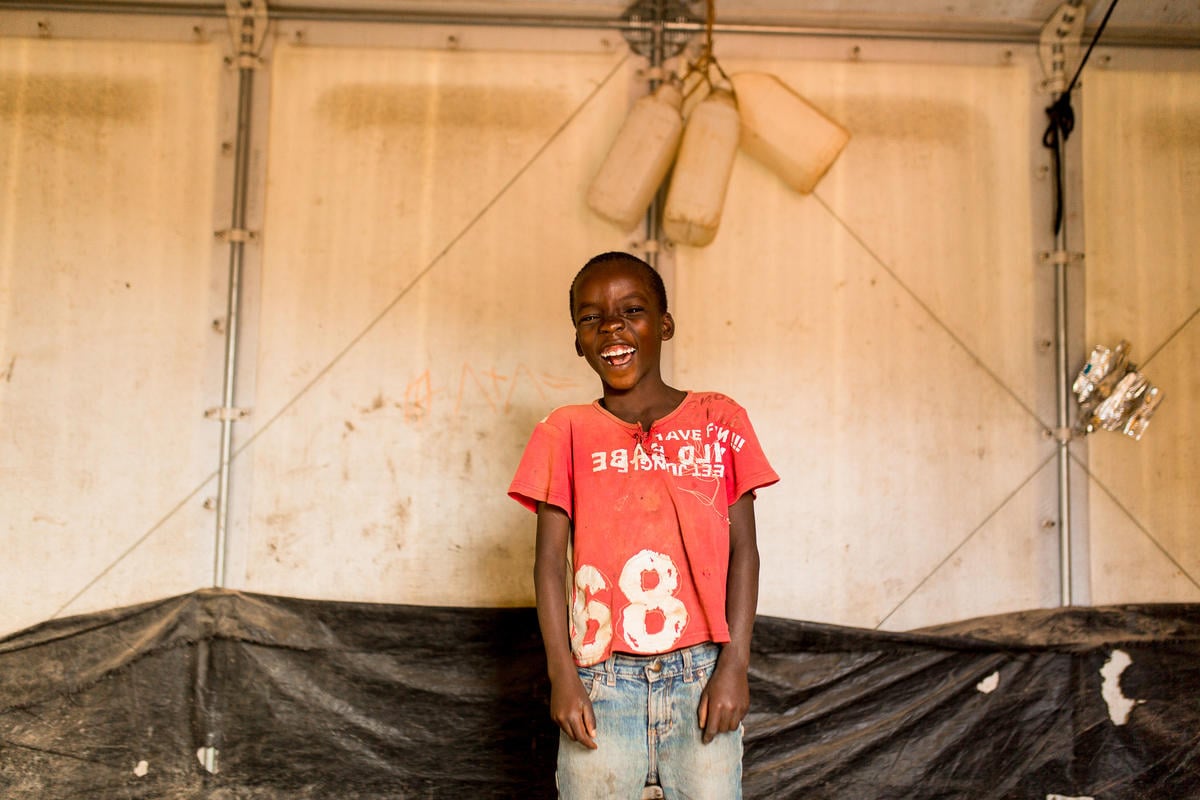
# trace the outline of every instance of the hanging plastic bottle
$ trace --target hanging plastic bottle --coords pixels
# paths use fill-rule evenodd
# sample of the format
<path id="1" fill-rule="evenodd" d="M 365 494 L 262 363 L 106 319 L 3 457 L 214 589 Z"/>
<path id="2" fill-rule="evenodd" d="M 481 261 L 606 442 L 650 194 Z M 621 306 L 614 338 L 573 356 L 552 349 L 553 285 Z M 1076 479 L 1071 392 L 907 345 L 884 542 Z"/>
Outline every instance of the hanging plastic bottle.
<path id="1" fill-rule="evenodd" d="M 741 125 L 741 146 L 744 151 L 771 169 L 796 191 L 807 194 L 811 192 L 836 159 L 850 138 L 849 132 L 821 112 L 774 75 L 752 72 L 735 74 L 731 79 L 737 94 Z"/>
<path id="2" fill-rule="evenodd" d="M 642 220 L 652 199 L 675 158 L 682 129 L 680 109 L 682 96 L 678 87 L 667 81 L 654 92 L 636 101 L 616 137 L 587 194 L 587 203 L 594 212 L 614 222 L 625 231 L 632 229 Z"/>
<path id="3" fill-rule="evenodd" d="M 714 239 L 719 226 L 726 192 L 739 140 L 739 115 L 733 95 L 728 91 L 717 89 L 694 108 L 688 119 L 668 192 L 663 215 L 663 231 L 673 242 L 698 247 L 707 245 Z"/>

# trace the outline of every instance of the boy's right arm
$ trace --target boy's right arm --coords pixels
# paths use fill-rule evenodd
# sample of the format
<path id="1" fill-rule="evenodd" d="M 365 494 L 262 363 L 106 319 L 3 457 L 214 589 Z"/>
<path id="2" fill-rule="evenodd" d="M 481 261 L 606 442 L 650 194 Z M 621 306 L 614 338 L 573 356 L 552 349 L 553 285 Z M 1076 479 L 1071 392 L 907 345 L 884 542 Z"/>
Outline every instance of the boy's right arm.
<path id="1" fill-rule="evenodd" d="M 576 668 L 570 647 L 566 604 L 563 597 L 566 577 L 567 548 L 570 535 L 570 520 L 564 510 L 544 502 L 538 504 L 535 565 L 534 572 L 538 619 L 546 653 L 548 674 L 551 682 L 551 717 L 571 739 L 596 750 L 596 727 L 592 706 Z"/>

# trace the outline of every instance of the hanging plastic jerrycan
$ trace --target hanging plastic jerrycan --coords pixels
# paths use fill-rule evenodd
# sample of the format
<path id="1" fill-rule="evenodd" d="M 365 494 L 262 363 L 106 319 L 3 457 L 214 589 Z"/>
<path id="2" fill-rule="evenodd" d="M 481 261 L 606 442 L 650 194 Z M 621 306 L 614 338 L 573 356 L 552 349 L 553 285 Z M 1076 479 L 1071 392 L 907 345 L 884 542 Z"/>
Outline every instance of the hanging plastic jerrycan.
<path id="1" fill-rule="evenodd" d="M 767 73 L 748 72 L 733 75 L 731 79 L 737 94 L 741 123 L 741 148 L 776 173 L 791 187 L 800 193 L 810 193 L 836 159 L 850 138 L 848 131 L 829 118 L 775 76 Z"/>
<path id="2" fill-rule="evenodd" d="M 680 109 L 682 98 L 679 88 L 670 83 L 664 83 L 653 93 L 637 100 L 618 133 L 600 169 L 592 182 L 587 195 L 587 203 L 594 212 L 620 226 L 623 231 L 631 230 L 642 220 L 653 197 L 674 160 L 682 129 Z"/>
<path id="3" fill-rule="evenodd" d="M 713 240 L 719 227 L 725 196 L 739 141 L 739 118 L 737 106 L 731 93 L 724 90 L 715 90 L 693 109 L 688 120 L 671 180 L 663 213 L 663 231 L 673 242 L 698 247 L 707 245 Z"/>

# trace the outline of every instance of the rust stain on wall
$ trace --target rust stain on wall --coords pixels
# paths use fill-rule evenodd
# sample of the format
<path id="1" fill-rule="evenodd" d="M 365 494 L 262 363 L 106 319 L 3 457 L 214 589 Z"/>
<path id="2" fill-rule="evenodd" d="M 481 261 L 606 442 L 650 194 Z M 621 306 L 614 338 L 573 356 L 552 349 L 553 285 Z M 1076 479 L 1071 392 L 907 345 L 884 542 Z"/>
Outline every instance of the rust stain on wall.
<path id="1" fill-rule="evenodd" d="M 568 103 L 562 93 L 540 88 L 460 85 L 388 84 L 353 83 L 335 87 L 322 93 L 316 103 L 318 115 L 332 125 L 347 131 L 358 131 L 371 128 L 388 128 L 418 126 L 484 128 L 501 131 L 546 128 L 547 122 L 562 119 L 568 112 Z"/>
<path id="2" fill-rule="evenodd" d="M 146 118 L 147 107 L 153 102 L 156 91 L 153 82 L 147 79 L 113 79 L 108 77 L 84 75 L 43 75 L 0 71 L 0 119 L 41 118 L 71 123 L 86 121 L 132 122 Z"/>
<path id="3" fill-rule="evenodd" d="M 302 563 L 294 551 L 295 546 L 301 536 L 292 530 L 284 530 L 268 537 L 265 545 L 268 557 L 284 567 L 297 567 Z M 290 525 L 295 518 L 295 514 L 286 513 L 269 515 L 266 520 L 268 525 L 274 528 L 284 528 Z"/>
<path id="4" fill-rule="evenodd" d="M 154 107 L 161 105 L 161 88 L 148 78 L 116 79 L 104 76 L 24 74 L 5 72 L 0 74 L 0 126 L 7 125 L 20 130 L 30 143 L 42 143 L 58 151 L 87 159 L 108 158 L 105 151 L 114 133 L 132 126 L 148 126 Z"/>
<path id="5" fill-rule="evenodd" d="M 402 500 L 397 502 L 394 507 L 393 512 L 395 517 L 402 526 L 406 525 L 410 516 L 412 503 L 412 497 L 407 497 Z"/>
<path id="6" fill-rule="evenodd" d="M 1146 114 L 1139 121 L 1139 134 L 1142 139 L 1155 154 L 1163 151 L 1200 150 L 1200 108 L 1160 108 Z"/>
<path id="7" fill-rule="evenodd" d="M 842 102 L 813 100 L 814 104 L 821 108 L 837 110 L 830 113 L 838 122 L 851 131 L 851 141 L 872 137 L 891 140 L 918 141 L 954 147 L 988 129 L 988 124 L 982 113 L 963 103 L 953 103 L 922 98 L 892 98 L 879 96 L 867 97 L 850 97 Z"/>

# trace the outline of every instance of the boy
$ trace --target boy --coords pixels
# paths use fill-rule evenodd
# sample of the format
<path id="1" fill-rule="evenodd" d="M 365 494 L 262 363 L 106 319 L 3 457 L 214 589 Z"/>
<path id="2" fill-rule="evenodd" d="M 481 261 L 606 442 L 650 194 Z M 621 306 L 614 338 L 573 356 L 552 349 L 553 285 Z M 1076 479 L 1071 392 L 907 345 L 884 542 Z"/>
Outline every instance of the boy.
<path id="1" fill-rule="evenodd" d="M 650 265 L 626 253 L 604 253 L 590 260 L 571 283 L 570 300 L 576 351 L 602 379 L 603 398 L 592 404 L 558 408 L 535 428 L 508 494 L 537 513 L 535 580 L 538 613 L 551 683 L 551 716 L 561 728 L 557 778 L 563 799 L 640 798 L 645 784 L 659 784 L 665 798 L 741 798 L 741 722 L 750 704 L 747 675 L 751 631 L 756 609 L 759 567 L 753 508 L 754 491 L 779 480 L 763 454 L 744 410 L 723 394 L 683 392 L 664 383 L 660 369 L 661 345 L 675 333 L 661 277 Z M 569 614 L 562 591 L 570 584 Z"/>

